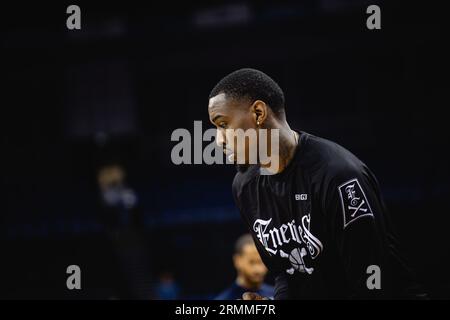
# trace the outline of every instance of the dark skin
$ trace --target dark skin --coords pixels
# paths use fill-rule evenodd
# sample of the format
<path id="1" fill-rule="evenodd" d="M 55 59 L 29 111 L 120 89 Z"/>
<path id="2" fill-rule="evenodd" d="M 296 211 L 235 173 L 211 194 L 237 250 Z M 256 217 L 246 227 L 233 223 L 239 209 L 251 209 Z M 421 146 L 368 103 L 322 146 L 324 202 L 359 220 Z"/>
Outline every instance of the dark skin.
<path id="1" fill-rule="evenodd" d="M 228 143 L 230 136 L 227 132 L 227 129 L 252 129 L 256 130 L 263 129 L 279 129 L 279 166 L 271 173 L 275 174 L 281 172 L 289 163 L 293 156 L 298 140 L 298 133 L 292 130 L 286 120 L 285 113 L 283 112 L 276 114 L 271 109 L 265 102 L 260 100 L 252 101 L 248 99 L 235 99 L 224 94 L 223 92 L 209 99 L 208 109 L 210 121 L 217 127 L 216 143 L 224 148 L 224 152 L 228 155 L 238 152 L 245 152 L 247 156 L 249 147 L 248 143 L 239 145 L 235 141 L 233 150 L 227 149 Z M 244 300 L 263 300 L 268 299 L 255 293 L 249 292 L 245 292 L 242 298 Z M 261 167 L 266 166 L 261 163 Z"/>
<path id="2" fill-rule="evenodd" d="M 217 127 L 216 143 L 220 146 L 224 148 L 224 152 L 228 155 L 245 152 L 246 156 L 246 162 L 248 159 L 249 147 L 248 143 L 238 145 L 237 141 L 235 140 L 233 151 L 229 147 L 230 134 L 228 134 L 227 129 L 241 129 L 245 130 L 252 129 L 257 130 L 262 129 L 266 129 L 270 132 L 271 129 L 279 129 L 279 166 L 270 173 L 275 174 L 281 172 L 287 165 L 291 159 L 297 144 L 298 134 L 292 130 L 286 120 L 284 112 L 276 114 L 271 109 L 265 102 L 260 100 L 252 101 L 245 99 L 235 99 L 231 97 L 227 97 L 223 92 L 209 99 L 208 111 L 211 123 Z M 268 167 L 267 165 L 261 164 L 262 167 Z"/>

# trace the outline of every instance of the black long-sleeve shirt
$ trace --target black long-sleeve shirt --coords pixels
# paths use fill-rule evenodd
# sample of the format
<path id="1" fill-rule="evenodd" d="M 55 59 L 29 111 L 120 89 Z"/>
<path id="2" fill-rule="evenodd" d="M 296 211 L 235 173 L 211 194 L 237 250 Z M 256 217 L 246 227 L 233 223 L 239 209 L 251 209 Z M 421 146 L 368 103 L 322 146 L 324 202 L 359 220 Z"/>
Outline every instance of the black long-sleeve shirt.
<path id="1" fill-rule="evenodd" d="M 251 232 L 263 261 L 275 276 L 275 299 L 326 298 L 413 298 L 422 296 L 398 250 L 398 245 L 380 193 L 379 186 L 375 177 L 364 163 L 347 150 L 335 143 L 300 131 L 299 143 L 292 160 L 282 172 L 274 175 L 262 175 L 258 166 L 251 166 L 237 173 L 233 182 L 233 194 L 242 216 Z"/>

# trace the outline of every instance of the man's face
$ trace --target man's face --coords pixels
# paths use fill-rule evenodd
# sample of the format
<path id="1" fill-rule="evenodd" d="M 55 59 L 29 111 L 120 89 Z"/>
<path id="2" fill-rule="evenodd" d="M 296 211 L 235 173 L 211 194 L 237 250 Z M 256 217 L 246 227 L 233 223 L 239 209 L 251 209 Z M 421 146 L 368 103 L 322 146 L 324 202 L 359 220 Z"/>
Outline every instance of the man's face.
<path id="1" fill-rule="evenodd" d="M 242 252 L 234 255 L 234 264 L 236 269 L 239 274 L 256 287 L 260 286 L 262 284 L 267 273 L 267 269 L 264 264 L 254 244 L 248 244 L 243 247 Z"/>
<path id="2" fill-rule="evenodd" d="M 227 98 L 225 94 L 222 93 L 215 96 L 210 99 L 208 109 L 210 121 L 217 127 L 216 138 L 216 144 L 224 148 L 224 151 L 227 156 L 232 156 L 233 161 L 236 161 L 236 155 L 239 154 L 246 155 L 245 159 L 248 160 L 249 146 L 248 141 L 243 139 L 237 139 L 233 132 L 236 129 L 241 129 L 245 131 L 249 129 L 256 129 L 254 118 L 251 109 L 251 104 L 244 100 L 240 101 L 231 98 Z M 233 148 L 231 146 L 233 140 Z"/>

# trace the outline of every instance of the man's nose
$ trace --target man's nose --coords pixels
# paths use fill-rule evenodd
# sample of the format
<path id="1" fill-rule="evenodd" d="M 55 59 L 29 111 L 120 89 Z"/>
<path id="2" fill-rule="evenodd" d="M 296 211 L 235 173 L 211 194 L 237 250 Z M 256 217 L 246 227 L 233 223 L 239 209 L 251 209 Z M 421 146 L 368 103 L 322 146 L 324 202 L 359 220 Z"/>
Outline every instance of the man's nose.
<path id="1" fill-rule="evenodd" d="M 216 144 L 220 147 L 225 147 L 225 137 L 224 132 L 221 131 L 223 130 L 217 129 L 216 132 Z"/>

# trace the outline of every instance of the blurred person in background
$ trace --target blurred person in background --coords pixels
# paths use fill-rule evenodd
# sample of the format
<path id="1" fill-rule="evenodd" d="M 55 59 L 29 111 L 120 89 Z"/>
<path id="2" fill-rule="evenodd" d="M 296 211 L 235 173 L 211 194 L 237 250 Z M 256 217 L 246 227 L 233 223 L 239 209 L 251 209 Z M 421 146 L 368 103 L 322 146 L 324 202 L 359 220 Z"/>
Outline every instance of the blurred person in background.
<path id="1" fill-rule="evenodd" d="M 115 162 L 111 162 L 100 166 L 97 175 L 97 182 L 99 190 L 99 197 L 100 207 L 99 212 L 101 220 L 105 224 L 117 265 L 119 269 L 119 273 L 113 285 L 117 285 L 119 291 L 118 298 L 133 299 L 147 299 L 151 296 L 152 284 L 152 279 L 147 275 L 151 273 L 151 265 L 149 259 L 150 250 L 146 243 L 142 216 L 142 212 L 138 204 L 138 198 L 137 194 L 126 182 L 126 172 L 123 166 Z"/>
<path id="2" fill-rule="evenodd" d="M 126 184 L 126 173 L 124 169 L 120 164 L 112 162 L 101 166 L 100 167 L 97 174 L 97 181 L 100 193 L 100 213 L 102 221 L 107 226 L 111 228 L 117 228 L 126 227 L 132 225 L 139 225 L 140 221 L 139 214 L 138 200 L 136 192 Z"/>
<path id="3" fill-rule="evenodd" d="M 273 298 L 274 292 L 274 287 L 264 283 L 264 279 L 268 271 L 261 258 L 256 247 L 253 239 L 250 234 L 244 234 L 236 241 L 235 250 L 233 257 L 233 263 L 237 273 L 237 277 L 233 284 L 215 298 L 217 300 L 232 300 L 241 299 L 245 292 L 254 292 L 264 297 Z"/>

